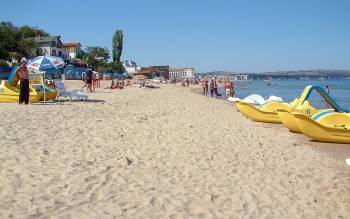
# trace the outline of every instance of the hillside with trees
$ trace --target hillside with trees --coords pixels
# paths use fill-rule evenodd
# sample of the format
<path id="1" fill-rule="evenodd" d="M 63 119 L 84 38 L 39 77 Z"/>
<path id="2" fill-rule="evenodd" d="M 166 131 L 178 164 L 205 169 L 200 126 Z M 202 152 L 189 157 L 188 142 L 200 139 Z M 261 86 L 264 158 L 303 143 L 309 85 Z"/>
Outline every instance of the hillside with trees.
<path id="1" fill-rule="evenodd" d="M 43 30 L 37 27 L 32 27 L 27 25 L 21 26 L 16 26 L 9 22 L 0 22 L 0 66 L 7 68 L 7 61 L 17 60 L 18 62 L 23 56 L 30 59 L 39 55 L 39 51 L 37 43 L 33 40 L 37 37 L 42 36 L 40 37 L 50 36 L 50 34 Z M 116 30 L 112 40 L 112 57 L 113 61 L 109 61 L 110 57 L 110 53 L 107 47 L 93 46 L 88 46 L 76 57 L 85 63 L 95 68 L 93 69 L 111 72 L 124 72 L 122 63 L 120 62 L 123 48 L 123 30 Z"/>
<path id="2" fill-rule="evenodd" d="M 13 59 L 19 59 L 24 56 L 30 58 L 37 56 L 38 50 L 37 45 L 33 39 L 28 39 L 31 38 L 41 36 L 49 36 L 49 33 L 37 27 L 31 27 L 26 25 L 18 27 L 13 25 L 11 22 L 0 22 L 0 59 L 6 60 Z"/>

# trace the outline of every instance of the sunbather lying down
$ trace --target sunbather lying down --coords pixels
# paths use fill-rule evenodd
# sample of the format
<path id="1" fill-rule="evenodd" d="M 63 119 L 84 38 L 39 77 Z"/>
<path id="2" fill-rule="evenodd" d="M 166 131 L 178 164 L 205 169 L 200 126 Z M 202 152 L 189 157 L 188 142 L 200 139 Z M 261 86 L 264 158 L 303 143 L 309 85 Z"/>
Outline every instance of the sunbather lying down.
<path id="1" fill-rule="evenodd" d="M 124 89 L 125 87 L 125 83 L 122 81 L 116 81 L 112 80 L 111 83 L 111 85 L 107 87 L 104 87 L 104 89 Z"/>
<path id="2" fill-rule="evenodd" d="M 161 88 L 159 86 L 155 86 L 152 84 L 146 84 L 145 87 L 148 88 Z"/>

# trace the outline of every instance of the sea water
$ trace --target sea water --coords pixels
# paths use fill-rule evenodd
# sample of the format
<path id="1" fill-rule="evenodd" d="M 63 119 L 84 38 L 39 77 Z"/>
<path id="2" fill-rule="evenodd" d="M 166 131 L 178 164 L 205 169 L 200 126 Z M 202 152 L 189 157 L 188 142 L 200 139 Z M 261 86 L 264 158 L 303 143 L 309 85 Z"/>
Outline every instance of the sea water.
<path id="1" fill-rule="evenodd" d="M 258 94 L 267 99 L 271 95 L 282 97 L 284 102 L 289 102 L 298 97 L 299 97 L 303 90 L 307 85 L 318 85 L 322 87 L 326 90 L 326 86 L 328 85 L 330 89 L 330 96 L 334 98 L 337 103 L 344 108 L 350 110 L 350 79 L 338 79 L 336 80 L 273 80 L 269 86 L 266 81 L 260 80 L 252 80 L 249 82 L 235 82 L 235 97 L 243 98 L 251 94 Z M 309 100 L 311 104 L 316 107 L 323 108 L 330 108 L 326 103 L 316 91 L 313 91 L 311 96 Z M 220 88 L 221 93 L 223 93 L 223 88 Z"/>

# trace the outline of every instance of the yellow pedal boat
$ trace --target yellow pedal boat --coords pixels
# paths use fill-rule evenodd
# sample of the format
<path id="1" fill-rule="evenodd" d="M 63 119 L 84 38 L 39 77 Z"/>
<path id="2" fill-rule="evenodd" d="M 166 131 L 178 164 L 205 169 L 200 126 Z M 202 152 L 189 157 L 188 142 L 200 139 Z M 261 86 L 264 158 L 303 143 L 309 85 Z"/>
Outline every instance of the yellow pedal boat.
<path id="1" fill-rule="evenodd" d="M 293 112 L 300 113 L 308 116 L 311 117 L 316 114 L 320 112 L 327 111 L 333 111 L 333 109 L 318 110 L 310 105 L 309 101 L 305 101 L 302 105 L 289 108 L 290 109 L 276 109 L 276 111 L 283 125 L 287 127 L 290 131 L 298 133 L 302 133 L 297 124 L 292 113 Z"/>
<path id="2" fill-rule="evenodd" d="M 316 114 L 311 118 L 302 113 L 292 112 L 293 115 L 298 126 L 302 133 L 311 138 L 315 140 L 323 142 L 342 143 L 350 144 L 350 113 L 328 112 L 321 112 Z"/>
<path id="3" fill-rule="evenodd" d="M 0 85 L 0 103 L 18 103 L 19 99 L 19 96 L 20 92 L 18 88 L 14 86 L 9 85 L 8 81 L 4 80 L 3 80 Z M 42 98 L 42 93 L 38 92 L 32 87 L 30 85 L 29 90 L 30 90 L 29 97 L 29 102 L 31 103 L 35 103 L 39 102 Z"/>
<path id="4" fill-rule="evenodd" d="M 18 71 L 19 69 L 18 67 L 14 67 L 10 75 L 9 80 L 5 80 L 1 81 L 0 88 L 0 103 L 18 103 L 19 99 L 19 94 L 20 92 L 18 87 L 19 77 Z M 53 100 L 55 99 L 57 95 L 57 91 L 54 89 L 38 84 L 30 84 L 29 87 L 30 94 L 29 98 L 29 102 L 32 103 L 36 103 L 45 100 Z M 44 92 L 44 88 L 45 90 L 45 95 Z"/>
<path id="5" fill-rule="evenodd" d="M 45 91 L 45 95 L 44 93 L 43 86 L 41 85 L 30 85 L 30 87 L 34 90 L 39 93 L 41 93 L 41 99 L 39 100 L 44 101 L 44 100 L 48 101 L 51 100 L 55 100 L 57 96 L 57 91 L 54 89 L 50 88 L 46 86 L 44 86 Z"/>
<path id="6" fill-rule="evenodd" d="M 338 105 L 335 101 L 322 87 L 313 85 L 307 85 L 304 89 L 297 101 L 295 105 L 289 109 L 278 109 L 276 110 L 281 121 L 290 131 L 294 132 L 301 133 L 301 131 L 298 126 L 292 113 L 300 113 L 306 116 L 311 117 L 318 113 L 327 111 L 334 112 L 332 111 L 341 112 L 348 112 Z M 332 108 L 330 109 L 318 110 L 310 105 L 308 100 L 310 96 L 313 91 L 317 91 L 317 92 L 325 101 Z"/>
<path id="7" fill-rule="evenodd" d="M 294 103 L 293 102 L 289 104 L 278 102 L 268 102 L 264 104 L 259 107 L 255 107 L 254 105 L 244 102 L 240 101 L 236 101 L 238 102 L 235 102 L 237 109 L 243 114 L 254 121 L 260 122 L 273 123 L 281 123 L 281 121 L 277 114 L 276 109 L 287 109 L 287 110 L 291 108 L 290 104 Z"/>

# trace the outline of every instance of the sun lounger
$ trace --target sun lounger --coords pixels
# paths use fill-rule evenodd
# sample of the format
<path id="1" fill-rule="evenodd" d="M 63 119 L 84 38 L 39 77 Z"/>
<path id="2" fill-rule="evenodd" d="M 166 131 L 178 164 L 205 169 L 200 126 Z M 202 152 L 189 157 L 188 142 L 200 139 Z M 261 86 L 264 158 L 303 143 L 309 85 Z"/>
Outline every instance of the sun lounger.
<path id="1" fill-rule="evenodd" d="M 64 86 L 64 85 L 61 80 L 54 80 L 54 82 L 58 92 L 56 100 L 57 98 L 57 101 L 60 96 L 67 98 L 68 96 L 70 99 L 71 100 L 77 99 L 78 100 L 87 100 L 88 96 L 85 94 L 83 90 L 79 90 L 67 91 L 66 90 Z"/>
<path id="2" fill-rule="evenodd" d="M 147 88 L 161 88 L 157 85 L 155 85 L 151 83 L 149 83 L 144 86 Z"/>

